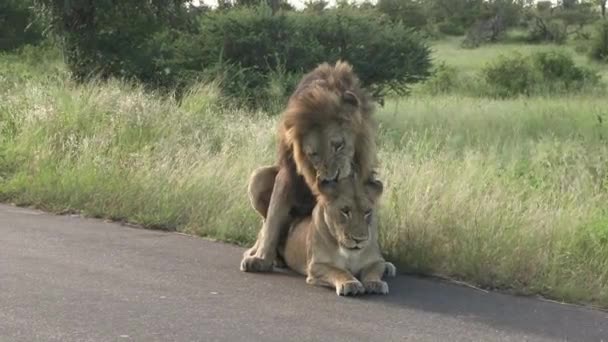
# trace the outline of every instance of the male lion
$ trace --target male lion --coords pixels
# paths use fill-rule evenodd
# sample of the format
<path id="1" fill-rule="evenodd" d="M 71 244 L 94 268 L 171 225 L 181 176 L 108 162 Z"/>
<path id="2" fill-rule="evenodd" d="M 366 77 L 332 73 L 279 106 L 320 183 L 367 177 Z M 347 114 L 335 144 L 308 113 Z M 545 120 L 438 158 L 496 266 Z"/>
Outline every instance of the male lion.
<path id="1" fill-rule="evenodd" d="M 333 182 L 348 176 L 354 171 L 364 179 L 372 178 L 377 162 L 375 139 L 376 124 L 372 117 L 373 107 L 370 97 L 361 87 L 357 77 L 348 63 L 339 61 L 334 65 L 322 64 L 304 77 L 290 98 L 279 124 L 278 165 L 263 167 L 254 171 L 249 182 L 249 196 L 253 206 L 265 219 L 254 246 L 245 252 L 240 270 L 252 272 L 263 272 L 272 270 L 280 238 L 295 218 L 310 215 L 315 205 L 315 196 L 318 192 L 318 184 Z"/>
<path id="2" fill-rule="evenodd" d="M 354 175 L 333 183 L 325 183 L 319 186 L 320 193 L 317 197 L 318 201 L 311 216 L 302 219 L 292 225 L 286 238 L 279 248 L 279 253 L 288 267 L 306 276 L 309 284 L 335 288 L 338 295 L 354 295 L 366 293 L 388 294 L 388 284 L 381 279 L 384 275 L 395 276 L 396 270 L 394 265 L 384 260 L 379 248 L 376 215 L 377 207 L 376 203 L 383 190 L 382 182 L 375 180 L 363 183 Z"/>

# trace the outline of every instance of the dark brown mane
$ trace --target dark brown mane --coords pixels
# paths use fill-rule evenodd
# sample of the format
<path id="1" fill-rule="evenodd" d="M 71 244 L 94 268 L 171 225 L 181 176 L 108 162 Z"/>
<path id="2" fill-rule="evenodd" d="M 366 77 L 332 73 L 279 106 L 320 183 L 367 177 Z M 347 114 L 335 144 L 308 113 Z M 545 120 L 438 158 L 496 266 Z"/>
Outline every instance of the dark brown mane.
<path id="1" fill-rule="evenodd" d="M 375 157 L 375 150 L 374 131 L 372 115 L 374 109 L 370 95 L 361 88 L 359 79 L 353 72 L 351 65 L 339 60 L 335 65 L 324 63 L 305 75 L 290 98 L 286 109 L 283 113 L 279 126 L 279 166 L 293 168 L 295 163 L 307 164 L 306 162 L 294 160 L 293 149 L 294 142 L 301 140 L 303 135 L 316 127 L 322 127 L 331 121 L 350 122 L 358 138 L 357 152 L 355 156 L 355 162 L 361 168 L 374 167 L 376 162 Z M 298 169 L 302 169 L 311 188 L 310 180 L 315 178 L 315 170 L 309 165 L 299 165 Z M 365 171 L 361 175 L 369 173 Z"/>

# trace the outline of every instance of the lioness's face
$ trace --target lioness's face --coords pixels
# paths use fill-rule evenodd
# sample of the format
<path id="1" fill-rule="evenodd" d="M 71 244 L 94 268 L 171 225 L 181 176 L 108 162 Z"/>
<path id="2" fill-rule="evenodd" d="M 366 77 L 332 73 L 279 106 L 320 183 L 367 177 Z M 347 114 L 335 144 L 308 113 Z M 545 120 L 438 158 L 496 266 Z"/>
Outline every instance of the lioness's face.
<path id="1" fill-rule="evenodd" d="M 350 175 L 352 171 L 352 164 L 355 152 L 355 134 L 348 123 L 333 122 L 329 124 L 310 131 L 302 138 L 302 149 L 307 158 L 317 172 L 317 183 L 336 181 Z"/>
<path id="2" fill-rule="evenodd" d="M 325 207 L 324 214 L 324 219 L 331 233 L 338 242 L 341 247 L 350 250 L 356 250 L 361 249 L 367 246 L 370 240 L 370 234 L 377 225 L 376 210 L 376 203 L 383 190 L 383 184 L 377 180 L 369 180 L 365 182 L 357 180 L 353 177 L 348 177 L 332 183 L 324 185 L 321 189 Z"/>

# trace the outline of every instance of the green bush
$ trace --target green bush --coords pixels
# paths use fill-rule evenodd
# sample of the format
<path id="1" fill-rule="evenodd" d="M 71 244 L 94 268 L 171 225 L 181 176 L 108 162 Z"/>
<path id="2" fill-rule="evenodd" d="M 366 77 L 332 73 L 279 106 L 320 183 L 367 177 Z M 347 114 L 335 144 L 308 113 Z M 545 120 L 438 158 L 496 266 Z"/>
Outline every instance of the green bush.
<path id="1" fill-rule="evenodd" d="M 134 79 L 155 87 L 180 89 L 196 80 L 219 77 L 224 94 L 254 105 L 280 101 L 279 90 L 284 91 L 283 100 L 292 90 L 301 75 L 323 62 L 334 62 L 340 58 L 353 64 L 364 85 L 369 87 L 375 95 L 381 96 L 388 91 L 405 95 L 410 85 L 426 78 L 431 65 L 429 49 L 420 35 L 400 23 L 396 23 L 372 9 L 359 9 L 348 7 L 332 8 L 319 14 L 312 12 L 280 12 L 274 15 L 267 5 L 253 7 L 243 6 L 194 14 L 181 5 L 185 1 L 161 0 L 144 4 L 137 0 L 129 0 L 115 4 L 110 0 L 100 0 L 93 4 L 83 0 L 71 2 L 72 6 L 81 6 L 78 11 L 63 13 L 62 0 L 37 0 L 46 6 L 57 24 L 83 23 L 75 27 L 67 25 L 59 32 L 65 40 L 67 62 L 75 78 L 81 80 L 94 76 Z"/>
<path id="2" fill-rule="evenodd" d="M 594 60 L 604 62 L 608 62 L 608 21 L 604 20 L 598 24 L 594 37 L 593 38 L 590 53 L 590 57 Z"/>
<path id="3" fill-rule="evenodd" d="M 599 83 L 600 78 L 597 73 L 590 69 L 576 65 L 570 56 L 558 51 L 540 52 L 527 56 L 517 54 L 511 57 L 500 56 L 499 60 L 485 67 L 481 72 L 489 88 L 487 89 L 493 96 L 504 97 L 523 95 L 536 95 L 541 94 L 579 91 L 585 86 L 593 86 Z"/>
<path id="4" fill-rule="evenodd" d="M 441 94 L 448 93 L 461 86 L 459 83 L 459 76 L 457 67 L 450 66 L 442 62 L 434 68 L 431 77 L 422 84 L 421 89 L 424 93 L 435 95 Z"/>
<path id="5" fill-rule="evenodd" d="M 263 98 L 270 81 L 269 77 L 280 67 L 288 83 L 282 87 L 286 92 L 290 92 L 301 74 L 326 61 L 331 62 L 342 59 L 351 63 L 365 86 L 369 87 L 378 97 L 389 91 L 399 94 L 406 94 L 410 85 L 428 77 L 431 64 L 429 48 L 418 34 L 399 23 L 394 23 L 372 10 L 345 8 L 334 8 L 318 14 L 307 12 L 289 12 L 273 15 L 267 7 L 258 7 L 209 12 L 201 18 L 200 34 L 195 39 L 194 45 L 200 47 L 198 64 L 204 66 L 214 65 L 223 72 L 224 89 L 229 95 L 243 97 L 254 103 L 267 100 Z"/>
<path id="6" fill-rule="evenodd" d="M 121 1 L 105 0 L 90 1 L 82 0 L 36 0 L 40 15 L 48 17 L 56 33 L 62 38 L 65 57 L 74 79 L 83 80 L 93 77 L 118 77 L 138 80 L 150 85 L 159 86 L 173 86 L 174 78 L 158 60 L 162 60 L 167 46 L 171 46 L 178 32 L 185 32 L 195 27 L 183 0 L 158 0 L 154 1 L 128 0 Z"/>

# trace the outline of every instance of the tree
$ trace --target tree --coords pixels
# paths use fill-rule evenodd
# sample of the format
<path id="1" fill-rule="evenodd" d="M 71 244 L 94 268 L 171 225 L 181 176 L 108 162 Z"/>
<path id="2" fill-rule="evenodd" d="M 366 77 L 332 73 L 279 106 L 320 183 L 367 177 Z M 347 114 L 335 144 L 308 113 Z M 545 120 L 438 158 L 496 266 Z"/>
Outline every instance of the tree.
<path id="1" fill-rule="evenodd" d="M 174 30 L 183 31 L 195 31 L 194 18 L 189 12 L 187 6 L 188 0 L 124 0 L 120 1 L 108 0 L 34 0 L 39 15 L 48 18 L 52 31 L 62 39 L 67 63 L 75 79 L 83 80 L 93 76 L 120 76 L 137 79 L 153 83 L 163 71 L 156 68 L 155 59 L 163 45 L 154 40 L 156 35 L 161 32 Z"/>
<path id="2" fill-rule="evenodd" d="M 426 6 L 426 10 L 430 17 L 436 22 L 448 22 L 459 26 L 464 30 L 472 26 L 476 22 L 479 17 L 484 0 L 428 0 L 421 2 Z"/>
<path id="3" fill-rule="evenodd" d="M 420 1 L 412 0 L 378 0 L 376 7 L 378 11 L 385 14 L 395 22 L 401 21 L 405 26 L 419 28 L 423 27 L 428 23 L 428 18 L 422 3 Z"/>
<path id="4" fill-rule="evenodd" d="M 477 22 L 468 32 L 463 44 L 466 47 L 476 47 L 485 42 L 494 42 L 498 41 L 507 29 L 517 24 L 520 20 L 522 16 L 524 4 L 522 0 L 490 0 L 483 3 L 481 9 Z"/>
<path id="5" fill-rule="evenodd" d="M 595 0 L 594 3 L 600 7 L 601 16 L 604 18 L 606 17 L 606 9 L 608 0 Z"/>
<path id="6" fill-rule="evenodd" d="M 34 14 L 31 9 L 32 4 L 32 0 L 3 0 L 0 4 L 0 51 L 14 49 L 26 44 L 34 44 L 38 42 L 42 39 L 42 28 L 39 22 L 35 22 Z"/>
<path id="7" fill-rule="evenodd" d="M 324 11 L 328 6 L 329 2 L 325 0 L 309 0 L 305 2 L 305 11 L 320 13 Z"/>
<path id="8" fill-rule="evenodd" d="M 568 36 L 581 32 L 585 26 L 592 23 L 598 19 L 597 13 L 592 8 L 592 3 L 572 0 L 567 1 L 565 0 L 555 7 L 548 1 L 539 2 L 535 8 L 528 11 L 527 16 L 529 21 L 530 31 L 530 39 L 533 41 L 550 41 L 559 43 L 565 41 Z"/>

